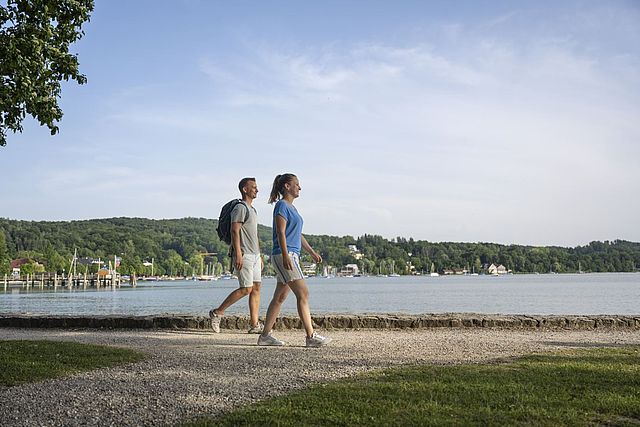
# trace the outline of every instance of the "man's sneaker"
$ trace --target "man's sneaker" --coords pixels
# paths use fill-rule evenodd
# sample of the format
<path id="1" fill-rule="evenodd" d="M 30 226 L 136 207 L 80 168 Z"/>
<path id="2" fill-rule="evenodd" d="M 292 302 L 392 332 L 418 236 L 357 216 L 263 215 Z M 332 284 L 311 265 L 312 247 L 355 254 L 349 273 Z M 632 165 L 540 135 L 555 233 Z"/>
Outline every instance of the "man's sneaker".
<path id="1" fill-rule="evenodd" d="M 314 332 L 312 336 L 313 337 L 306 337 L 306 347 L 320 347 L 324 346 L 330 342 L 332 341 L 332 339 L 328 337 L 324 337 Z"/>
<path id="2" fill-rule="evenodd" d="M 211 319 L 211 326 L 214 332 L 216 333 L 220 333 L 220 324 L 222 316 L 220 316 L 214 312 L 213 308 L 211 311 L 210 309 L 209 315 Z"/>
<path id="3" fill-rule="evenodd" d="M 264 325 L 260 322 L 258 322 L 257 325 L 254 326 L 250 326 L 249 330 L 248 331 L 249 334 L 262 334 L 264 327 Z"/>
<path id="4" fill-rule="evenodd" d="M 274 337 L 270 333 L 266 335 L 260 334 L 262 335 L 259 335 L 257 344 L 260 346 L 284 346 L 285 344 L 286 343 Z"/>

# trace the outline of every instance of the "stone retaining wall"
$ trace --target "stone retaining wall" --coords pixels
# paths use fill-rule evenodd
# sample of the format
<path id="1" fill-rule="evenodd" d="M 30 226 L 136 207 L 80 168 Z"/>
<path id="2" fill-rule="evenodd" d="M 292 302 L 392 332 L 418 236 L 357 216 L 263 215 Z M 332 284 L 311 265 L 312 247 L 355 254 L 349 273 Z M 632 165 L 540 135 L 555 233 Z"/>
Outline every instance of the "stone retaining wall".
<path id="1" fill-rule="evenodd" d="M 519 329 L 640 329 L 640 315 L 537 316 L 531 315 L 491 315 L 462 313 L 455 314 L 395 315 L 391 314 L 369 315 L 312 315 L 315 326 L 324 329 L 396 329 L 419 328 L 496 328 Z M 210 321 L 209 317 L 174 315 L 130 316 L 58 316 L 12 315 L 0 315 L 0 327 L 33 328 L 98 328 L 123 329 L 210 329 Z M 221 329 L 244 330 L 248 329 L 249 319 L 245 316 L 227 316 L 222 319 Z M 275 329 L 299 329 L 303 326 L 297 316 L 283 316 L 278 319 Z"/>

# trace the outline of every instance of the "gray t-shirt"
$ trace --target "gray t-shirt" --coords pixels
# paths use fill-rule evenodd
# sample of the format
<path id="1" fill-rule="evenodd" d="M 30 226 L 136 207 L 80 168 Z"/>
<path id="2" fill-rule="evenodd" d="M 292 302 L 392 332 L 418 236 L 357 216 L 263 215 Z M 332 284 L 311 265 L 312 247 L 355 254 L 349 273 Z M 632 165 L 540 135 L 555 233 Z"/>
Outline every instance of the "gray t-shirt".
<path id="1" fill-rule="evenodd" d="M 243 223 L 240 229 L 240 246 L 243 254 L 260 254 L 258 235 L 257 229 L 258 221 L 257 212 L 254 207 L 249 207 L 244 203 L 238 203 L 231 212 L 231 223 L 236 222 Z"/>

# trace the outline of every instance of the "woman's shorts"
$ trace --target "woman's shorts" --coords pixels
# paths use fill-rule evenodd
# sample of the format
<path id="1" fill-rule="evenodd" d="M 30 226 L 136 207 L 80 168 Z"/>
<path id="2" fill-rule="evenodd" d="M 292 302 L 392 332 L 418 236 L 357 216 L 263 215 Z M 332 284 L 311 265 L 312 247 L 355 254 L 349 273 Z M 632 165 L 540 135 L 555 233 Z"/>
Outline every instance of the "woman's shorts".
<path id="1" fill-rule="evenodd" d="M 232 260 L 234 267 L 234 271 L 238 278 L 240 287 L 252 287 L 255 282 L 261 282 L 261 268 L 262 270 L 261 258 L 259 254 L 243 254 L 242 258 L 243 262 L 242 268 L 239 272 L 235 267 L 235 254 Z"/>
<path id="2" fill-rule="evenodd" d="M 289 257 L 291 261 L 293 269 L 289 270 L 285 269 L 283 263 L 283 258 L 282 254 L 272 255 L 271 260 L 273 266 L 276 272 L 277 282 L 280 283 L 288 283 L 297 280 L 303 279 L 304 277 L 300 264 L 299 255 L 293 252 L 289 252 Z"/>

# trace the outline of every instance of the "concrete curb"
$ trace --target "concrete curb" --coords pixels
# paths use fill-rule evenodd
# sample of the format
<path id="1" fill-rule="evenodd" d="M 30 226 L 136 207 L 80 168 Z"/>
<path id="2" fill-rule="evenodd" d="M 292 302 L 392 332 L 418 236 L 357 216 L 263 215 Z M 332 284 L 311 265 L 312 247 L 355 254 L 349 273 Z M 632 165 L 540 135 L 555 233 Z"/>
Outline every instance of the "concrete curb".
<path id="1" fill-rule="evenodd" d="M 493 328 L 541 330 L 552 329 L 586 330 L 599 329 L 640 329 L 640 315 L 577 315 L 573 316 L 539 315 L 494 315 L 463 313 L 447 313 L 441 314 L 407 315 L 395 314 L 349 315 L 333 314 L 312 316 L 315 326 L 324 329 L 401 329 L 424 328 Z M 0 327 L 29 328 L 96 328 L 119 329 L 210 329 L 210 321 L 209 317 L 165 314 L 145 316 L 51 316 L 20 314 L 0 314 Z M 247 316 L 225 316 L 221 323 L 221 329 L 238 330 L 247 330 L 250 323 Z M 275 329 L 301 329 L 302 325 L 297 316 L 281 316 L 277 321 Z"/>

